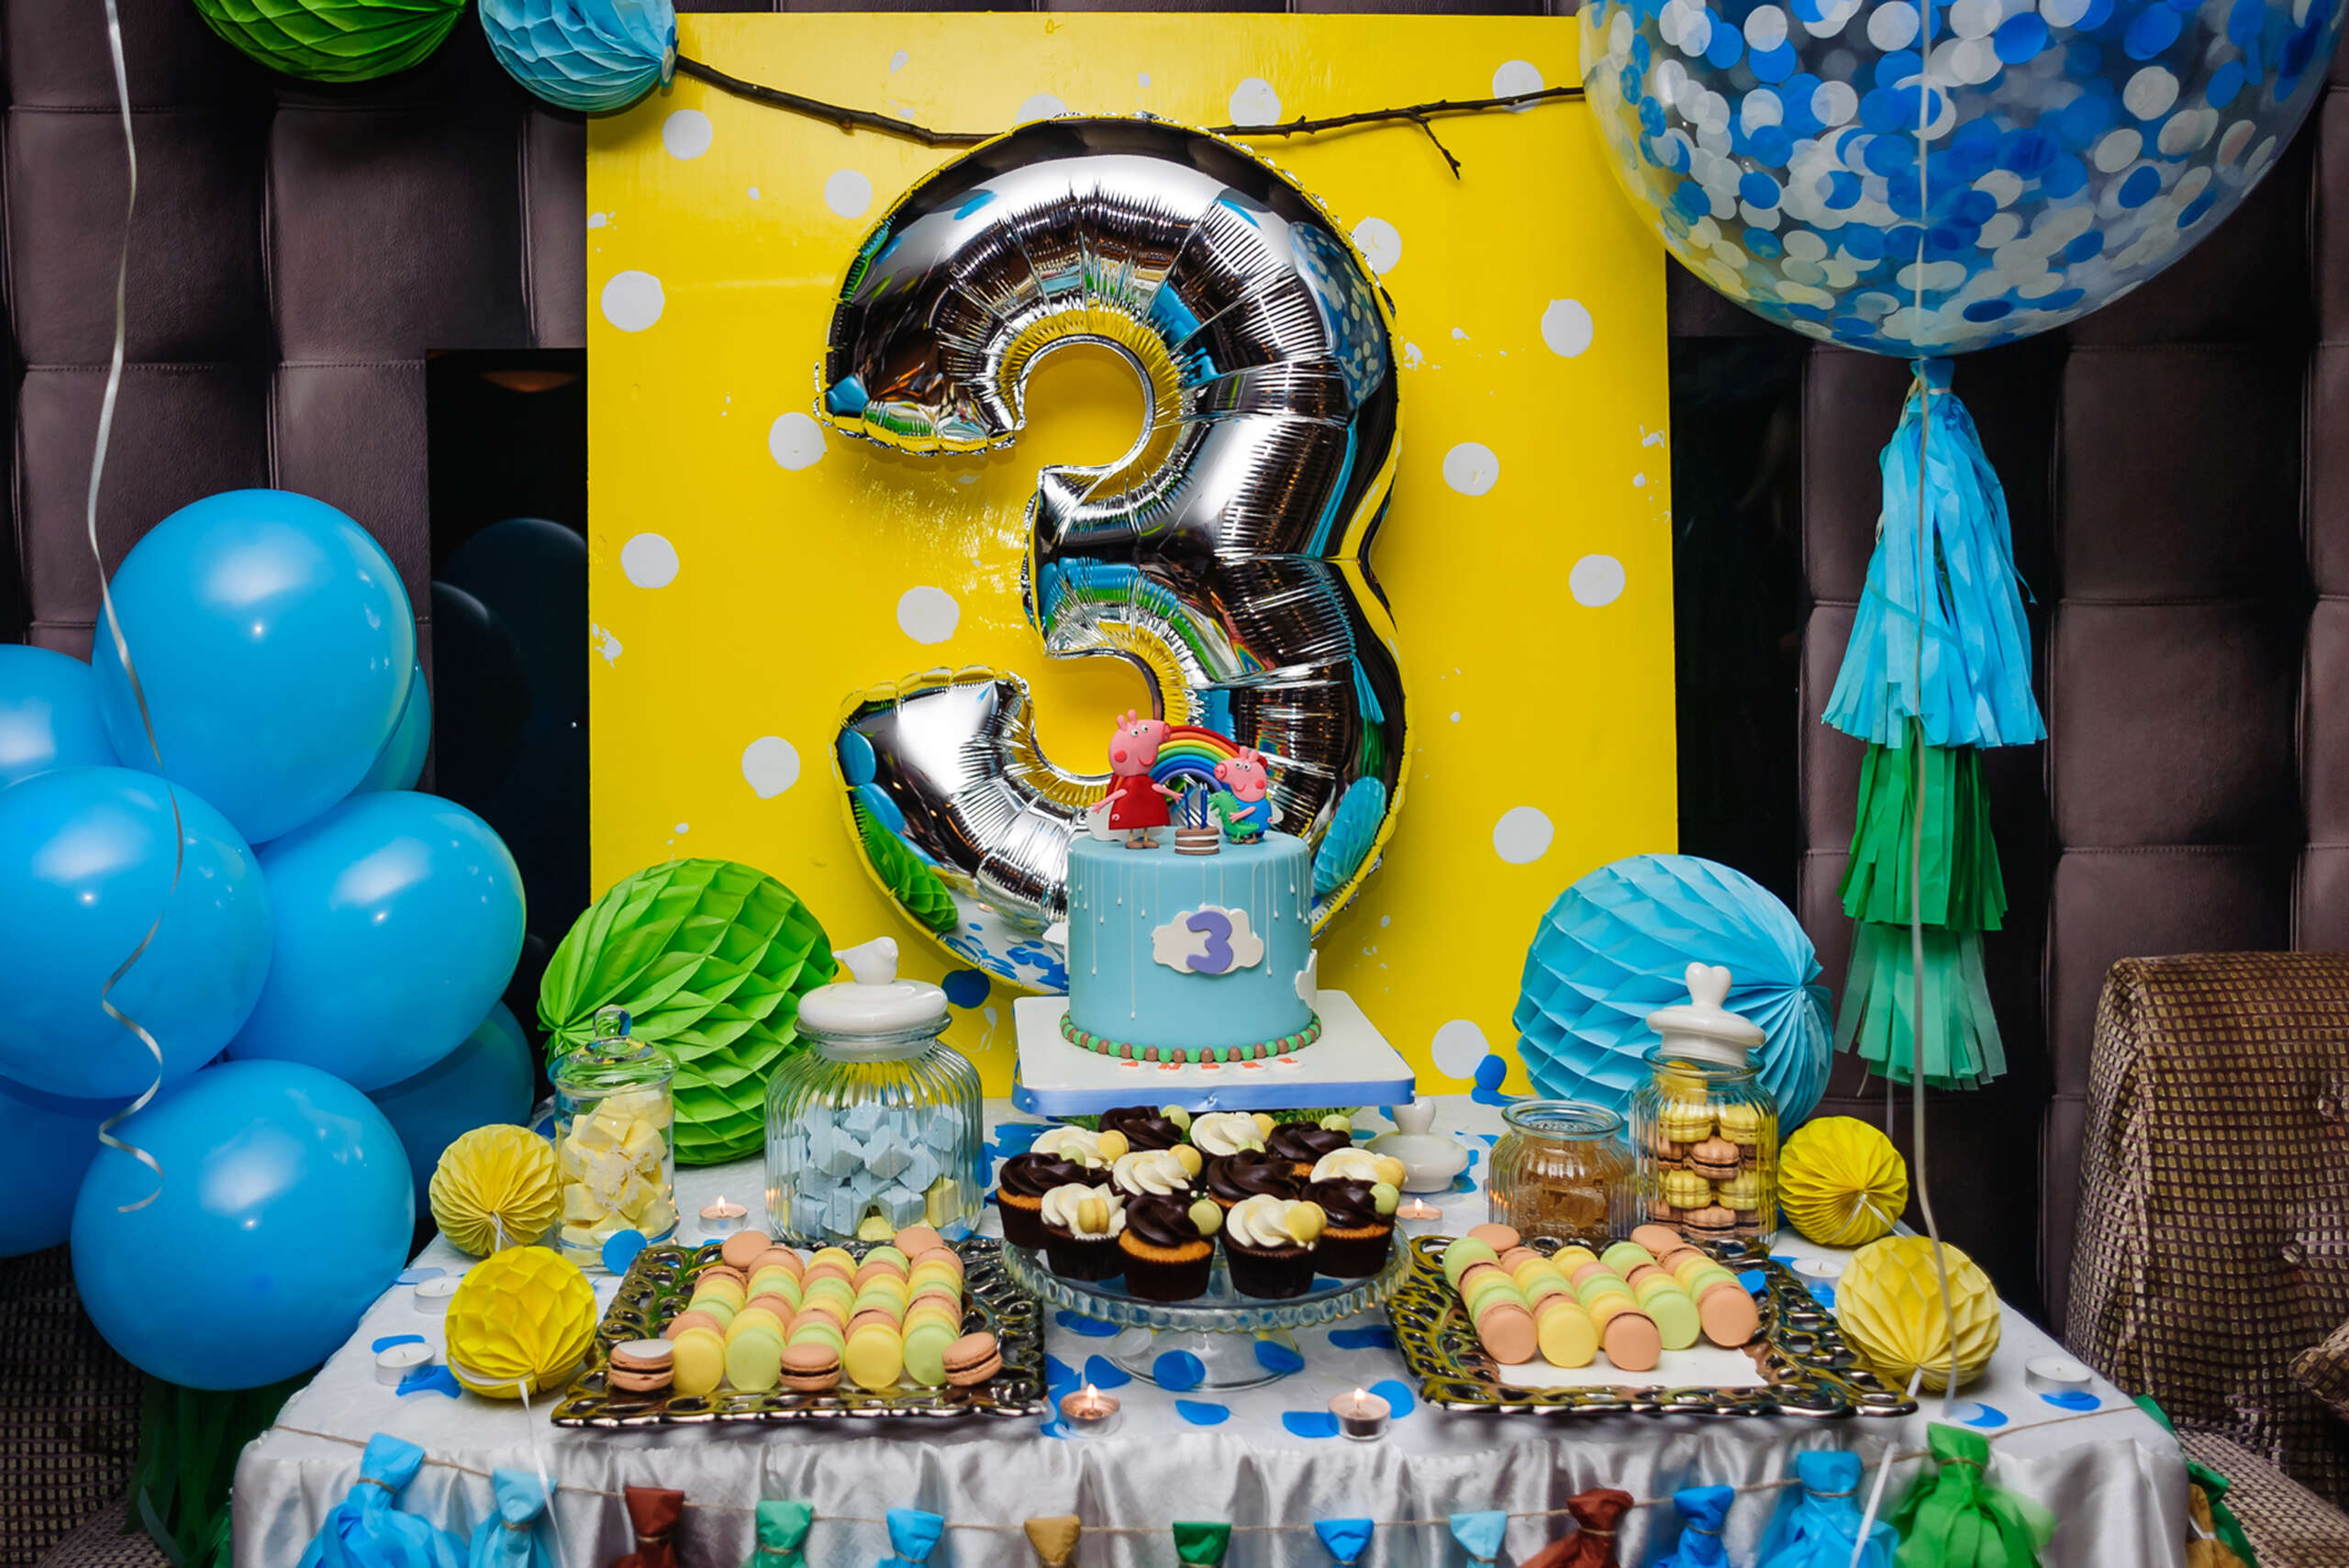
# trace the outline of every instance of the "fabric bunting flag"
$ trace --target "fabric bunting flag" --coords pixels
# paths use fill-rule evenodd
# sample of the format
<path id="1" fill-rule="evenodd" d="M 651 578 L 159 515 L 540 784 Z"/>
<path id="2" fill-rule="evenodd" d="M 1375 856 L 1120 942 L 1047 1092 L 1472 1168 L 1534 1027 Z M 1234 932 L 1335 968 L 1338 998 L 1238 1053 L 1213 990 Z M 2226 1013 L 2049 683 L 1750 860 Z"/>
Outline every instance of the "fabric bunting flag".
<path id="1" fill-rule="evenodd" d="M 462 1568 L 466 1551 L 455 1537 L 396 1507 L 396 1499 L 424 1462 L 422 1448 L 380 1432 L 371 1438 L 362 1453 L 359 1477 L 343 1501 L 334 1506 L 300 1559 L 300 1568 Z"/>
<path id="2" fill-rule="evenodd" d="M 888 1509 L 885 1517 L 894 1555 L 881 1560 L 876 1568 L 921 1568 L 941 1537 L 946 1523 L 941 1515 L 918 1509 L 899 1507 Z"/>
<path id="3" fill-rule="evenodd" d="M 1319 1520 L 1313 1525 L 1316 1533 L 1340 1568 L 1352 1568 L 1371 1543 L 1374 1531 L 1373 1521 L 1367 1518 L 1349 1518 Z"/>
<path id="4" fill-rule="evenodd" d="M 1506 1535 L 1508 1516 L 1500 1511 L 1453 1512 L 1450 1517 L 1450 1529 L 1476 1568 L 1491 1568 L 1499 1552 Z"/>
<path id="5" fill-rule="evenodd" d="M 1576 1531 L 1551 1543 L 1524 1563 L 1522 1568 L 1620 1568 L 1615 1539 L 1619 1521 L 1635 1502 L 1630 1494 L 1620 1490 L 1600 1488 L 1585 1491 L 1568 1498 L 1564 1507 L 1579 1527 Z"/>
<path id="6" fill-rule="evenodd" d="M 2038 1551 L 2052 1538 L 2055 1518 L 2043 1506 L 1991 1484 L 1987 1474 L 1991 1451 L 1984 1436 L 1965 1429 L 1933 1422 L 1928 1429 L 1930 1460 L 1890 1519 L 1901 1540 L 1894 1560 L 1898 1568 L 2039 1568 Z"/>
<path id="7" fill-rule="evenodd" d="M 1673 1495 L 1673 1504 L 1680 1518 L 1681 1533 L 1675 1549 L 1658 1562 L 1654 1568 L 1727 1568 L 1729 1561 L 1721 1533 L 1736 1491 L 1728 1485 L 1681 1488 Z"/>
<path id="8" fill-rule="evenodd" d="M 2032 651 L 2003 493 L 1965 406 L 1950 391 L 1950 361 L 1921 361 L 1895 436 L 1882 455 L 1883 501 L 1876 548 L 1824 721 L 1867 743 L 1842 898 L 1858 926 L 1835 1041 L 1900 1083 L 1919 1070 L 1933 1087 L 1974 1088 L 2003 1073 L 2006 1064 L 1983 975 L 1981 934 L 1998 929 L 2007 903 L 1982 785 L 1978 748 L 2034 743 L 2046 732 L 2031 689 Z M 1910 900 L 1924 927 L 1924 1017 L 1916 1018 Z M 1920 801 L 1923 822 L 1913 887 L 1909 870 Z"/>
<path id="9" fill-rule="evenodd" d="M 1860 1492 L 1865 1468 L 1859 1454 L 1842 1451 L 1810 1451 L 1797 1454 L 1794 1467 L 1800 1485 L 1780 1507 L 1765 1530 L 1757 1550 L 1755 1568 L 1854 1568 L 1856 1544 L 1864 1514 Z M 1865 1550 L 1856 1554 L 1856 1568 L 1893 1568 L 1898 1539 L 1889 1525 L 1878 1519 L 1870 1524 Z"/>
<path id="10" fill-rule="evenodd" d="M 1030 1518 L 1025 1523 L 1025 1532 L 1034 1552 L 1040 1568 L 1071 1568 L 1081 1536 L 1081 1523 L 1077 1515 Z"/>
<path id="11" fill-rule="evenodd" d="M 622 1494 L 635 1540 L 636 1551 L 615 1561 L 611 1568 L 677 1568 L 674 1537 L 685 1506 L 684 1493 L 678 1490 L 628 1485 Z"/>
<path id="12" fill-rule="evenodd" d="M 762 1501 L 756 1506 L 754 1548 L 741 1568 L 805 1568 L 806 1543 L 814 1515 L 810 1505 L 798 1501 Z"/>
<path id="13" fill-rule="evenodd" d="M 1211 1568 L 1221 1563 L 1229 1549 L 1231 1528 L 1230 1522 L 1174 1522 L 1172 1531 L 1179 1561 L 1197 1568 Z"/>
<path id="14" fill-rule="evenodd" d="M 553 1557 L 540 1538 L 540 1525 L 546 1516 L 551 1494 L 535 1474 L 502 1467 L 492 1472 L 494 1511 L 477 1526 L 471 1539 L 465 1568 L 552 1568 Z"/>

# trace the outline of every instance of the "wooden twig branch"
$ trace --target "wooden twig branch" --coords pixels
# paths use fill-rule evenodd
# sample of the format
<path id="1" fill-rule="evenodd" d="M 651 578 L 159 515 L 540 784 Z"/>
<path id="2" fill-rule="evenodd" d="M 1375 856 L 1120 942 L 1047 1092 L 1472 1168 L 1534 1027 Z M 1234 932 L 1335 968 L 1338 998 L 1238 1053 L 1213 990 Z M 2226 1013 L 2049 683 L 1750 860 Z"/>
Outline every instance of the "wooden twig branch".
<path id="1" fill-rule="evenodd" d="M 1269 126 L 1227 125 L 1207 128 L 1216 134 L 1244 138 L 1308 134 L 1382 122 L 1407 121 L 1425 127 L 1425 121 L 1433 117 L 1511 109 L 1548 101 L 1581 99 L 1583 88 L 1560 86 L 1511 95 L 1465 100 L 1443 100 L 1318 118 L 1303 118 Z"/>
<path id="2" fill-rule="evenodd" d="M 988 139 L 992 133 L 941 132 L 907 120 L 852 108 L 744 81 L 681 54 L 675 61 L 676 71 L 737 96 L 831 123 L 846 134 L 861 128 L 905 138 L 930 147 L 970 147 Z"/>

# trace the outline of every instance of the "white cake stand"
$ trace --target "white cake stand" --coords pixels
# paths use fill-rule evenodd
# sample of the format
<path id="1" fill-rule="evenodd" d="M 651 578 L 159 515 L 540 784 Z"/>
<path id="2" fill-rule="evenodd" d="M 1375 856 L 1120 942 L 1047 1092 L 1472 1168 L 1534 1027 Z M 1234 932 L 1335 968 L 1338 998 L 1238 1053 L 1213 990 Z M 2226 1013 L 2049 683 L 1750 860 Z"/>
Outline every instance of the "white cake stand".
<path id="1" fill-rule="evenodd" d="M 1108 1344 L 1108 1359 L 1135 1377 L 1157 1384 L 1161 1358 L 1180 1351 L 1196 1357 L 1203 1374 L 1194 1387 L 1227 1392 L 1262 1385 L 1286 1373 L 1265 1367 L 1255 1351 L 1258 1341 L 1268 1340 L 1297 1350 L 1290 1329 L 1340 1320 L 1379 1307 L 1397 1289 L 1412 1267 L 1409 1250 L 1398 1229 L 1391 1257 L 1377 1276 L 1348 1281 L 1318 1275 L 1307 1294 L 1280 1301 L 1244 1296 L 1233 1289 L 1219 1249 L 1206 1294 L 1189 1302 L 1161 1303 L 1130 1295 L 1121 1279 L 1083 1282 L 1055 1274 L 1042 1254 L 1006 1243 L 1001 1254 L 1006 1270 L 1015 1282 L 1048 1306 L 1068 1309 L 1125 1329 Z"/>

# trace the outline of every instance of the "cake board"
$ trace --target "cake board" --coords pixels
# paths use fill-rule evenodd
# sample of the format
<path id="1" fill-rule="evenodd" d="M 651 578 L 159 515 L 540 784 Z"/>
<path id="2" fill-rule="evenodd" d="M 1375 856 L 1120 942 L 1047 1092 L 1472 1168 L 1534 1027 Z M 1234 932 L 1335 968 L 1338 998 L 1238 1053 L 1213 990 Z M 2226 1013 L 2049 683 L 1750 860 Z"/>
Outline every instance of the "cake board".
<path id="1" fill-rule="evenodd" d="M 1105 1056 L 1068 1042 L 1060 1030 L 1069 1003 L 1064 995 L 1021 997 L 1013 1004 L 1019 1061 L 1012 1102 L 1021 1111 L 1053 1118 L 1089 1116 L 1123 1106 L 1178 1104 L 1194 1112 L 1213 1110 L 1278 1111 L 1336 1106 L 1406 1105 L 1415 1097 L 1413 1072 L 1347 993 L 1323 989 L 1313 999 L 1324 1029 L 1319 1039 L 1290 1058 L 1243 1063 L 1145 1063 Z"/>

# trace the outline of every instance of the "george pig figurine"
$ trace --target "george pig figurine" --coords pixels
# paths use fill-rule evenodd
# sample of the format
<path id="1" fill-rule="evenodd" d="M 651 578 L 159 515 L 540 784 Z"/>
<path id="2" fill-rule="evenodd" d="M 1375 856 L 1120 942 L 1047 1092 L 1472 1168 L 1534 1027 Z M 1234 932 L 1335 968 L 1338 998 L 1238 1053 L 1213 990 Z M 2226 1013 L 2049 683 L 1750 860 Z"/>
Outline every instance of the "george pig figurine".
<path id="1" fill-rule="evenodd" d="M 1133 710 L 1126 711 L 1108 746 L 1112 774 L 1108 791 L 1090 815 L 1099 816 L 1106 808 L 1105 827 L 1111 831 L 1125 830 L 1128 849 L 1148 848 L 1151 842 L 1151 829 L 1169 825 L 1168 801 L 1178 793 L 1152 779 L 1150 773 L 1169 727 L 1163 719 L 1139 717 Z"/>
<path id="2" fill-rule="evenodd" d="M 1213 773 L 1222 786 L 1209 802 L 1219 818 L 1227 840 L 1238 845 L 1258 841 L 1276 819 L 1276 809 L 1268 798 L 1269 778 L 1264 756 L 1253 749 L 1243 749 L 1237 756 L 1219 762 Z"/>

